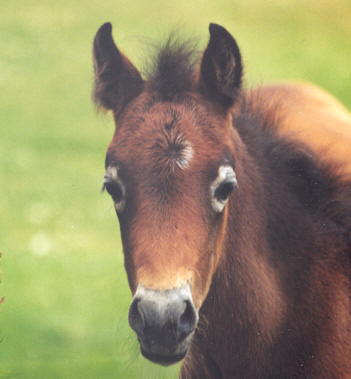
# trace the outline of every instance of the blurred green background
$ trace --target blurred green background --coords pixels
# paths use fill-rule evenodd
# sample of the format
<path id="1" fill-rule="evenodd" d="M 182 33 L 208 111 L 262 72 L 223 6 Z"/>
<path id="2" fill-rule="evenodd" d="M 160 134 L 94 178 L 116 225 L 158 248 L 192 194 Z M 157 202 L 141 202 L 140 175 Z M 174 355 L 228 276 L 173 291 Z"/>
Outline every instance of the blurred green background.
<path id="1" fill-rule="evenodd" d="M 146 42 L 160 39 L 175 25 L 180 25 L 185 34 L 199 36 L 201 47 L 208 41 L 208 22 L 220 23 L 229 29 L 239 42 L 246 65 L 246 84 L 251 85 L 277 79 L 296 79 L 314 82 L 329 90 L 351 108 L 351 0 L 309 1 L 294 0 L 179 1 L 57 0 L 0 0 L 0 250 L 2 254 L 2 283 L 0 295 L 7 297 L 0 312 L 0 378 L 176 378 L 178 367 L 162 368 L 149 363 L 140 356 L 137 343 L 127 324 L 127 313 L 130 297 L 123 266 L 123 260 L 117 223 L 112 205 L 107 196 L 99 193 L 104 172 L 104 153 L 113 131 L 111 117 L 97 116 L 90 100 L 92 78 L 91 44 L 95 31 L 105 20 L 114 23 L 114 35 L 120 47 L 140 68 L 147 54 Z"/>

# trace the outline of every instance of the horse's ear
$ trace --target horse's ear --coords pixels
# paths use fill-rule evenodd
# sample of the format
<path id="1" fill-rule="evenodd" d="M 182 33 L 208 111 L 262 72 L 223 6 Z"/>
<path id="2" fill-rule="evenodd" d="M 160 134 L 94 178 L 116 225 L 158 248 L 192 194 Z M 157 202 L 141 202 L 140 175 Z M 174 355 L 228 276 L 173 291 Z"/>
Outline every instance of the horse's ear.
<path id="1" fill-rule="evenodd" d="M 138 71 L 133 65 L 117 48 L 112 37 L 112 25 L 109 23 L 104 23 L 96 33 L 93 45 L 93 51 L 95 82 L 93 94 L 93 98 L 97 105 L 109 110 L 113 110 L 117 114 L 124 108 L 127 103 L 140 94 L 144 85 L 141 76 Z"/>
<path id="2" fill-rule="evenodd" d="M 216 24 L 210 24 L 209 28 L 210 34 L 210 40 L 202 58 L 200 76 L 200 89 L 205 96 L 218 103 L 227 109 L 233 105 L 237 97 L 241 87 L 242 77 L 242 66 L 241 57 L 238 45 L 229 32 L 221 26 Z"/>

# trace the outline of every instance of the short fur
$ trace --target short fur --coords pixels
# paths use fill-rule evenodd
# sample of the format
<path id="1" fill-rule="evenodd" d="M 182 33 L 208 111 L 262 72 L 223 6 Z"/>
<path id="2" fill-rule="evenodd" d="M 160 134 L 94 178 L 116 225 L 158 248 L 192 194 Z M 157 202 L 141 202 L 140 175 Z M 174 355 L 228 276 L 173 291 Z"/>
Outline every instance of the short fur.
<path id="1" fill-rule="evenodd" d="M 267 97 L 267 87 L 252 91 L 241 91 L 242 69 L 239 49 L 229 33 L 216 24 L 210 27 L 210 41 L 196 73 L 189 45 L 168 44 L 160 51 L 150 78 L 139 92 L 120 108 L 113 110 L 119 126 L 108 149 L 106 166 L 118 164 L 128 193 L 126 208 L 119 217 L 125 254 L 125 264 L 132 293 L 140 282 L 144 287 L 161 290 L 177 287 L 184 281 L 191 283 L 194 303 L 200 310 L 199 323 L 181 369 L 182 379 L 211 378 L 303 378 L 326 379 L 351 377 L 351 180 L 341 164 L 348 165 L 351 157 L 346 155 L 340 160 L 327 159 L 311 147 L 309 140 L 281 135 L 281 128 L 288 123 L 290 131 L 299 125 L 289 124 L 296 108 L 287 94 L 296 91 L 297 86 L 276 87 L 276 97 Z M 224 159 L 234 167 L 239 186 L 231 196 L 222 214 L 216 216 L 210 206 L 208 188 Z M 194 146 L 194 156 L 188 168 L 181 170 L 173 164 L 185 139 Z M 303 117 L 315 125 L 319 105 L 299 91 L 307 110 Z M 328 108 L 327 116 L 338 128 L 340 111 L 347 126 L 351 128 L 351 116 L 338 108 Z M 115 71 L 113 79 L 119 94 L 129 93 Z M 122 73 L 131 69 L 129 63 L 123 66 Z"/>

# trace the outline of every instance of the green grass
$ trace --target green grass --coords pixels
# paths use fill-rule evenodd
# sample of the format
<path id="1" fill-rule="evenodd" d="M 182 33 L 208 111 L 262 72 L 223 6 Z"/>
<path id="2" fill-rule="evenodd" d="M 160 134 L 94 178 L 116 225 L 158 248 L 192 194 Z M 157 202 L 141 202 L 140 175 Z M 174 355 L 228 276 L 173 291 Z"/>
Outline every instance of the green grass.
<path id="1" fill-rule="evenodd" d="M 113 21 L 114 33 L 119 45 L 137 65 L 142 65 L 145 55 L 145 42 L 159 38 L 174 25 L 182 25 L 187 33 L 199 36 L 202 47 L 208 38 L 207 23 L 216 22 L 224 25 L 234 34 L 242 48 L 246 69 L 246 83 L 252 84 L 281 79 L 297 79 L 314 82 L 327 89 L 351 107 L 351 73 L 350 69 L 351 5 L 348 0 L 326 1 L 230 0 L 204 1 L 140 1 L 85 0 L 75 1 L 14 0 L 2 2 L 0 16 L 0 129 L 0 250 L 3 254 L 1 296 L 7 296 L 0 315 L 0 378 L 176 378 L 178 367 L 163 368 L 153 365 L 140 357 L 137 343 L 127 323 L 127 313 L 130 300 L 117 224 L 112 206 L 107 196 L 99 194 L 103 173 L 104 152 L 113 132 L 113 125 L 109 117 L 98 117 L 90 101 L 92 72 L 91 65 L 91 44 L 94 33 L 104 21 Z"/>

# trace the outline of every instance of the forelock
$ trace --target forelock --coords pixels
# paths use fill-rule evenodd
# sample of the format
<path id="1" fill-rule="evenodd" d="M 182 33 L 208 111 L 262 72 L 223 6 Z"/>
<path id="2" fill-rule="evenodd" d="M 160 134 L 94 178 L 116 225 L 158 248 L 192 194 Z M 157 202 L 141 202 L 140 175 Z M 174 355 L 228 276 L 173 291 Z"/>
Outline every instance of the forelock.
<path id="1" fill-rule="evenodd" d="M 151 60 L 149 65 L 146 69 L 146 76 L 150 82 L 151 89 L 159 96 L 160 100 L 167 101 L 173 100 L 180 94 L 192 90 L 194 86 L 198 53 L 196 49 L 197 42 L 192 39 L 184 40 L 180 38 L 177 34 L 173 32 L 164 43 L 156 48 L 156 53 Z"/>

